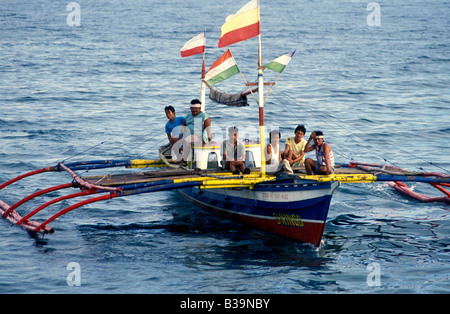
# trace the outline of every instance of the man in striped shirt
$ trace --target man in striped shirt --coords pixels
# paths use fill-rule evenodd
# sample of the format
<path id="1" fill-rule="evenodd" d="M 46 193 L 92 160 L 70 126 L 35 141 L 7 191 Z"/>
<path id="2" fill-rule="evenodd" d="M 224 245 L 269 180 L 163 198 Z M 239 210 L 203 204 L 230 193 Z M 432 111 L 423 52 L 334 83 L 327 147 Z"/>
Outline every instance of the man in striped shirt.
<path id="1" fill-rule="evenodd" d="M 328 143 L 324 142 L 324 137 L 322 131 L 316 131 L 311 133 L 310 137 L 306 145 L 305 153 L 315 150 L 316 154 L 317 161 L 312 160 L 311 158 L 307 158 L 305 162 L 305 168 L 308 175 L 312 175 L 313 173 L 323 175 L 328 175 L 333 173 L 335 164 L 334 161 L 334 155 Z M 315 143 L 310 147 L 310 143 L 313 138 Z"/>

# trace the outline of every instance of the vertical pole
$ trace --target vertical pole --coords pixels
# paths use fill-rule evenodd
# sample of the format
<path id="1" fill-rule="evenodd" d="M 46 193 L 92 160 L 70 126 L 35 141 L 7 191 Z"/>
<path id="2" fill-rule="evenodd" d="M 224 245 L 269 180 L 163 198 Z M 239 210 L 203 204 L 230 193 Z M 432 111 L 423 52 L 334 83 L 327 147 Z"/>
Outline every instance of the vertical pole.
<path id="1" fill-rule="evenodd" d="M 205 103 L 206 85 L 205 80 L 204 82 L 206 72 L 205 65 L 205 60 L 206 46 L 205 49 L 203 53 L 202 74 L 201 81 L 201 100 L 200 98 L 201 104 L 201 112 L 205 112 Z M 196 148 L 195 150 L 194 146 L 196 145 L 192 146 L 191 155 L 192 153 L 191 162 L 191 169 L 194 169 L 194 161 Z M 200 159 L 203 158 L 203 144 L 201 149 L 202 151 Z M 198 164 L 197 162 L 197 168 L 198 166 L 199 162 Z M 203 130 L 203 125 L 202 128 Z"/>
<path id="2" fill-rule="evenodd" d="M 206 48 L 205 51 L 203 53 L 203 61 L 202 68 L 201 87 L 201 111 L 204 112 L 205 112 L 205 100 L 206 86 L 204 81 L 205 75 L 205 54 Z"/>
<path id="3" fill-rule="evenodd" d="M 265 147 L 264 117 L 264 85 L 263 76 L 262 63 L 261 34 L 260 30 L 258 38 L 259 45 L 258 50 L 258 85 L 259 107 L 259 115 L 260 137 L 261 161 L 261 176 L 265 177 L 266 173 Z M 260 11 L 258 7 L 258 19 L 260 22 Z"/>
<path id="4" fill-rule="evenodd" d="M 262 67 L 260 67 L 258 71 L 258 85 L 259 107 L 259 119 L 260 135 L 261 157 L 261 175 L 265 177 L 266 171 L 265 148 L 265 143 L 264 120 L 264 94 L 263 89 L 264 85 L 263 80 Z"/>

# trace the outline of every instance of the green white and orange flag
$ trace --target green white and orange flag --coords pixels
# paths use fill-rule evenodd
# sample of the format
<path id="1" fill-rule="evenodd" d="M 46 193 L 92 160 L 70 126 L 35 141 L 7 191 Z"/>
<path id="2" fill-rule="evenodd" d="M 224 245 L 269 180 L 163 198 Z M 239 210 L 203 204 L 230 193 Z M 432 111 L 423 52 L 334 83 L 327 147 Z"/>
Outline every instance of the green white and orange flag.
<path id="1" fill-rule="evenodd" d="M 218 47 L 220 48 L 242 41 L 246 40 L 259 35 L 260 33 L 260 17 L 259 0 L 252 0 L 239 10 L 236 14 L 227 16 L 225 24 L 221 28 L 221 37 L 219 41 Z"/>
<path id="2" fill-rule="evenodd" d="M 290 61 L 295 53 L 295 51 L 281 56 L 277 58 L 265 65 L 263 65 L 263 71 L 267 69 L 270 69 L 276 72 L 280 73 L 283 71 Z"/>
<path id="3" fill-rule="evenodd" d="M 224 54 L 213 63 L 209 69 L 204 79 L 209 86 L 212 86 L 240 72 L 238 67 L 229 49 Z"/>

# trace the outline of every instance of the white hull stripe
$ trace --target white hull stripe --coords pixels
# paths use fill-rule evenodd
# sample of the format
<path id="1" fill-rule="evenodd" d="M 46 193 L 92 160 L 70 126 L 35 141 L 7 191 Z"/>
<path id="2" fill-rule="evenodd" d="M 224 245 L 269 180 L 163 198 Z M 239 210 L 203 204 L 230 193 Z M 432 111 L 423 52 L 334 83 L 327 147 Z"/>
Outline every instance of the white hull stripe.
<path id="1" fill-rule="evenodd" d="M 278 191 L 274 192 L 268 191 L 239 190 L 227 189 L 212 189 L 207 191 L 210 193 L 214 193 L 227 196 L 236 197 L 255 200 L 260 201 L 282 203 L 295 202 L 309 200 L 332 195 L 334 191 L 340 183 L 334 182 L 330 189 L 307 190 L 291 191 Z"/>

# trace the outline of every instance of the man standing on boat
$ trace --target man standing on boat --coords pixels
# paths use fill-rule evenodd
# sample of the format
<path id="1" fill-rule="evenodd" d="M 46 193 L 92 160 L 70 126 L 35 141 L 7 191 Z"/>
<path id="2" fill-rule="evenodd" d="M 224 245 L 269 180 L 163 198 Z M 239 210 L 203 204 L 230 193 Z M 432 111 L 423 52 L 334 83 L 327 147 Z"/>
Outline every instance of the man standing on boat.
<path id="1" fill-rule="evenodd" d="M 223 142 L 221 146 L 221 151 L 222 159 L 224 162 L 224 169 L 229 170 L 234 174 L 239 174 L 240 171 L 244 174 L 250 174 L 250 169 L 245 167 L 245 146 L 243 142 L 238 140 L 238 127 L 230 127 L 228 131 L 229 131 L 229 139 Z"/>
<path id="2" fill-rule="evenodd" d="M 314 173 L 322 175 L 328 175 L 334 173 L 334 155 L 328 143 L 324 142 L 324 137 L 322 131 L 316 131 L 311 134 L 306 146 L 305 151 L 306 153 L 315 150 L 316 154 L 317 161 L 312 160 L 311 158 L 307 158 L 305 162 L 305 168 L 308 175 L 312 175 L 314 171 Z M 310 147 L 310 143 L 313 138 L 315 143 Z"/>
<path id="3" fill-rule="evenodd" d="M 201 111 L 201 102 L 197 99 L 193 99 L 190 103 L 190 108 L 191 112 L 186 117 L 182 125 L 186 127 L 185 132 L 183 135 L 183 140 L 177 142 L 174 146 L 174 150 L 177 156 L 177 161 L 186 161 L 189 154 L 191 142 L 196 144 L 194 145 L 201 145 L 206 142 L 211 141 L 212 137 L 211 128 L 211 120 L 207 113 Z M 180 159 L 178 155 L 177 150 L 183 144 L 183 154 Z"/>
<path id="4" fill-rule="evenodd" d="M 159 152 L 164 154 L 166 156 L 170 156 L 170 149 L 176 142 L 182 138 L 182 131 L 181 127 L 185 119 L 184 117 L 176 117 L 175 112 L 175 108 L 170 105 L 165 107 L 165 114 L 169 121 L 165 124 L 165 131 L 168 137 L 169 143 L 163 146 L 159 147 Z"/>
<path id="5" fill-rule="evenodd" d="M 187 115 L 183 123 L 189 130 L 191 137 L 197 141 L 200 140 L 204 143 L 212 139 L 211 126 L 211 120 L 207 113 L 201 111 L 201 101 L 197 99 L 193 99 L 190 103 L 190 107 L 191 113 Z"/>

